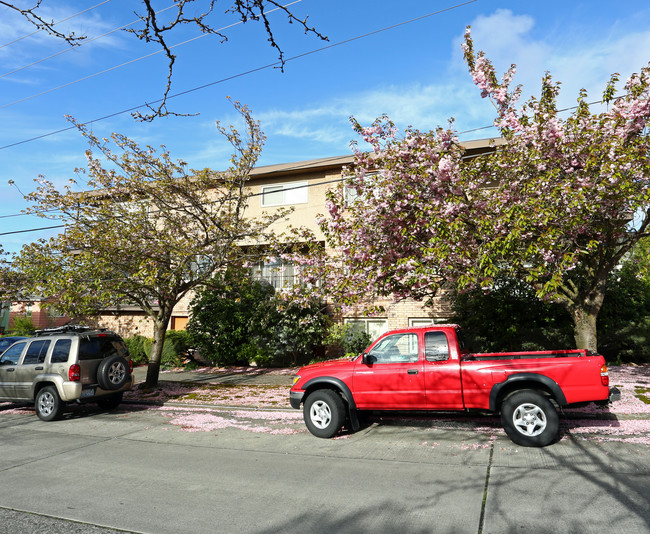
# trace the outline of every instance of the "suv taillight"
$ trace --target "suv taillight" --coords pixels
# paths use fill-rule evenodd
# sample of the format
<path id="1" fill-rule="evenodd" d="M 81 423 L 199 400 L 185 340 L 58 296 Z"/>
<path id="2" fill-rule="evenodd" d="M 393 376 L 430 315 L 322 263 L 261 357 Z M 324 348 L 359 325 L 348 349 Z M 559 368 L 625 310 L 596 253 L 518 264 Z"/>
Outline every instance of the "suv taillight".
<path id="1" fill-rule="evenodd" d="M 132 373 L 133 371 L 133 361 L 131 360 L 129 360 L 129 372 Z"/>
<path id="2" fill-rule="evenodd" d="M 70 366 L 69 371 L 69 381 L 74 381 L 72 382 L 80 381 L 80 367 L 78 364 L 74 364 Z"/>
<path id="3" fill-rule="evenodd" d="M 601 373 L 600 371 L 601 377 L 601 382 L 603 386 L 609 386 L 609 382 L 608 369 L 606 365 L 601 366 Z"/>

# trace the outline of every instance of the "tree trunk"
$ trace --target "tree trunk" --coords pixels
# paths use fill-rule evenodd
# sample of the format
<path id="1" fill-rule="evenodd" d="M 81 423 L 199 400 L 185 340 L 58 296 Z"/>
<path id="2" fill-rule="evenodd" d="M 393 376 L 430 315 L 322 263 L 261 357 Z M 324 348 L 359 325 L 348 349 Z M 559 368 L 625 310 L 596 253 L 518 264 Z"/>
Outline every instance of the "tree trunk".
<path id="1" fill-rule="evenodd" d="M 597 284 L 592 290 L 585 294 L 579 295 L 567 308 L 573 320 L 576 348 L 597 352 L 597 318 L 604 299 L 605 287 L 605 280 Z"/>
<path id="2" fill-rule="evenodd" d="M 169 322 L 169 317 L 164 316 L 154 321 L 154 339 L 151 352 L 149 359 L 145 387 L 148 388 L 157 388 L 161 363 L 161 359 L 167 327 Z"/>
<path id="3" fill-rule="evenodd" d="M 574 324 L 574 335 L 576 344 L 576 348 L 589 350 L 593 352 L 597 352 L 597 312 L 590 311 L 580 308 L 575 308 L 571 311 Z"/>

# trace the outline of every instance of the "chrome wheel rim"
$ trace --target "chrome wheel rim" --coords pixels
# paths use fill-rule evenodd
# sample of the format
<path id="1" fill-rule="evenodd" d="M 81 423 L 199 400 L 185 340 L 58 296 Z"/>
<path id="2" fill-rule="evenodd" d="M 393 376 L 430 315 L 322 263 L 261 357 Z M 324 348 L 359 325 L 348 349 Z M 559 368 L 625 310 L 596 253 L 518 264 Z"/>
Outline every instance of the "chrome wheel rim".
<path id="1" fill-rule="evenodd" d="M 315 401 L 311 407 L 310 412 L 310 418 L 315 427 L 322 429 L 327 428 L 331 421 L 332 417 L 330 406 L 326 402 L 322 401 Z"/>
<path id="2" fill-rule="evenodd" d="M 124 366 L 119 361 L 110 366 L 108 374 L 109 381 L 114 384 L 119 384 L 123 380 L 126 373 Z"/>
<path id="3" fill-rule="evenodd" d="M 540 435 L 546 429 L 547 423 L 546 413 L 537 405 L 530 403 L 525 403 L 520 405 L 514 410 L 513 417 L 513 423 L 516 429 L 523 435 L 531 437 Z"/>
<path id="4" fill-rule="evenodd" d="M 45 393 L 39 397 L 39 410 L 43 415 L 47 416 L 51 414 L 54 410 L 55 400 L 53 394 L 49 393 Z"/>

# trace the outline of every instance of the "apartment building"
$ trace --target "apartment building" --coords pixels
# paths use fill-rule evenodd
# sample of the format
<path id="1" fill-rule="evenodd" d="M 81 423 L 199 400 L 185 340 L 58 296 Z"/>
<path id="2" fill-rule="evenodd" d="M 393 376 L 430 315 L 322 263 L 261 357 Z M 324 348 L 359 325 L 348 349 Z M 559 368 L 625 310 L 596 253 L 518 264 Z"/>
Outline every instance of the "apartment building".
<path id="1" fill-rule="evenodd" d="M 282 208 L 291 208 L 291 212 L 286 219 L 275 223 L 274 229 L 281 232 L 289 226 L 310 228 L 327 249 L 327 244 L 316 222 L 318 216 L 326 213 L 326 191 L 340 184 L 342 167 L 353 163 L 353 155 L 347 155 L 258 167 L 251 172 L 250 183 L 252 194 L 248 208 L 250 217 L 256 217 L 266 211 Z M 347 323 L 351 322 L 369 333 L 373 338 L 387 330 L 409 326 L 420 326 L 448 318 L 451 312 L 448 302 L 443 296 L 437 299 L 433 307 L 424 307 L 421 303 L 410 300 L 396 302 L 386 298 L 378 303 L 385 309 L 383 313 L 367 316 L 363 309 L 349 310 L 337 319 Z M 105 312 L 99 319 L 102 325 L 115 329 L 124 335 L 136 334 L 151 336 L 153 331 L 151 322 L 140 309 L 132 306 L 120 306 Z M 279 260 L 254 267 L 254 276 L 267 281 L 278 289 L 293 284 L 295 273 L 292 265 L 282 265 Z M 192 295 L 188 295 L 175 307 L 169 328 L 177 330 L 184 329 L 189 319 L 189 309 Z M 483 139 L 461 143 L 468 156 L 489 152 L 500 140 Z"/>

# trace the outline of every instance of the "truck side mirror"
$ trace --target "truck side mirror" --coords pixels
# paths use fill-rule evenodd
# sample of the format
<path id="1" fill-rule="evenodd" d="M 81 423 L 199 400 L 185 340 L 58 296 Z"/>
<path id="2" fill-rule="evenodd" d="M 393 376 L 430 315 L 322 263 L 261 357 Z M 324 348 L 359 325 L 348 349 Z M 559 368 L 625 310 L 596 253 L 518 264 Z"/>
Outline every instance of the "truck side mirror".
<path id="1" fill-rule="evenodd" d="M 377 361 L 377 357 L 369 353 L 363 353 L 362 358 L 362 362 L 367 365 L 371 365 Z"/>

